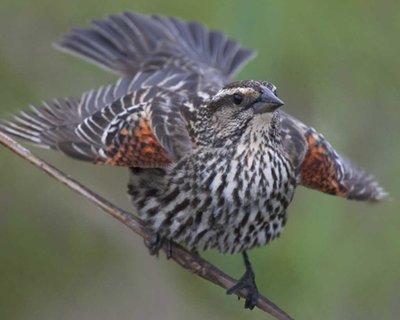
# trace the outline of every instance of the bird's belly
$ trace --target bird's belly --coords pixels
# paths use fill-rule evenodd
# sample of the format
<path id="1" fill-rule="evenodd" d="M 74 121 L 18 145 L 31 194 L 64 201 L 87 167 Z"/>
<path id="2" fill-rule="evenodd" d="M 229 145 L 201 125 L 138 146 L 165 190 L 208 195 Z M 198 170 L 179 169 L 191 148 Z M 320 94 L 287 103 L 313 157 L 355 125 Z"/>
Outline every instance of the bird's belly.
<path id="1" fill-rule="evenodd" d="M 238 185 L 233 184 L 225 189 L 221 196 L 224 200 L 220 199 L 210 207 L 207 213 L 202 213 L 208 216 L 206 223 L 195 226 L 197 234 L 202 233 L 201 237 L 195 237 L 193 242 L 188 241 L 188 245 L 201 249 L 215 248 L 224 253 L 232 253 L 241 252 L 256 246 L 264 245 L 279 236 L 286 222 L 287 218 L 286 209 L 293 196 L 294 190 L 294 184 L 291 183 L 290 177 L 281 177 L 282 179 L 275 184 L 271 179 L 268 183 L 261 178 L 253 178 L 253 183 L 242 183 Z M 218 207 L 218 203 L 225 203 Z"/>
<path id="2" fill-rule="evenodd" d="M 286 221 L 286 209 L 292 198 L 294 190 L 294 176 L 288 161 L 280 155 L 270 154 L 267 162 L 258 155 L 252 158 L 254 162 L 248 163 L 240 157 L 233 157 L 228 161 L 222 158 L 208 157 L 208 163 L 201 159 L 194 159 L 192 163 L 207 163 L 203 170 L 193 171 L 190 163 L 185 166 L 179 167 L 179 171 L 173 172 L 173 177 L 167 182 L 168 189 L 152 199 L 146 199 L 146 203 L 141 211 L 142 217 L 154 231 L 165 237 L 183 244 L 190 248 L 202 250 L 214 248 L 224 253 L 235 253 L 265 244 L 279 235 Z"/>
<path id="3" fill-rule="evenodd" d="M 279 236 L 286 222 L 286 209 L 293 196 L 294 186 L 290 170 L 285 169 L 278 166 L 274 167 L 270 164 L 251 167 L 237 167 L 233 160 L 227 167 L 229 170 L 219 172 L 209 183 L 208 188 L 197 188 L 190 202 L 195 202 L 195 206 L 189 206 L 187 211 L 177 214 L 167 235 L 177 241 L 183 243 L 189 247 L 203 250 L 214 248 L 224 253 L 234 253 L 249 249 L 255 246 L 261 246 Z"/>

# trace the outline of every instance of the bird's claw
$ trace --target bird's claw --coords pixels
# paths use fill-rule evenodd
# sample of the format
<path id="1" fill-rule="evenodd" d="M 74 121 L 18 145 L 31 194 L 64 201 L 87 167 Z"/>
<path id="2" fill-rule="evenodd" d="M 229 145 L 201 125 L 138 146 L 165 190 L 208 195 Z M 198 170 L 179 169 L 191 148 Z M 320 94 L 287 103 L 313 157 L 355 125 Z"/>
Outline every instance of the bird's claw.
<path id="1" fill-rule="evenodd" d="M 246 271 L 242 277 L 237 281 L 235 285 L 234 285 L 225 292 L 228 294 L 237 294 L 240 298 L 239 294 L 242 289 L 246 289 L 247 291 L 245 303 L 245 308 L 252 310 L 256 305 L 259 297 L 259 293 L 255 281 L 255 276 L 247 257 L 247 253 L 245 256 L 246 267 Z"/>
<path id="2" fill-rule="evenodd" d="M 235 285 L 228 289 L 226 293 L 230 295 L 231 294 L 239 294 L 239 293 L 242 289 L 246 289 L 247 293 L 245 303 L 245 308 L 248 309 L 252 310 L 256 305 L 259 297 L 259 293 L 255 282 L 254 273 L 250 271 L 246 271 L 244 275 L 242 277 Z"/>
<path id="3" fill-rule="evenodd" d="M 153 236 L 145 240 L 144 241 L 145 246 L 148 248 L 150 255 L 154 255 L 158 257 L 159 256 L 159 252 L 162 248 L 165 242 L 167 244 L 166 253 L 167 260 L 168 259 L 170 259 L 172 255 L 172 240 L 161 237 L 159 233 L 154 233 Z"/>

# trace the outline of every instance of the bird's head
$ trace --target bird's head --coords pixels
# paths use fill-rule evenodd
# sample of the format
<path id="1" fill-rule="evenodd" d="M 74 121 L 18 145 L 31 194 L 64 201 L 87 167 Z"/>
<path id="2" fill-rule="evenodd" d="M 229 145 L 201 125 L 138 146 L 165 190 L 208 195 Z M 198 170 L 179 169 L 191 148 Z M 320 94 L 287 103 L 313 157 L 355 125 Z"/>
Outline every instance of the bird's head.
<path id="1" fill-rule="evenodd" d="M 239 134 L 246 128 L 251 120 L 254 120 L 266 129 L 273 123 L 275 111 L 285 103 L 277 97 L 276 91 L 276 87 L 272 84 L 268 82 L 250 80 L 231 83 L 227 85 L 216 93 L 208 104 L 208 109 L 211 114 L 214 123 L 218 129 L 218 134 L 222 137 L 226 137 Z"/>

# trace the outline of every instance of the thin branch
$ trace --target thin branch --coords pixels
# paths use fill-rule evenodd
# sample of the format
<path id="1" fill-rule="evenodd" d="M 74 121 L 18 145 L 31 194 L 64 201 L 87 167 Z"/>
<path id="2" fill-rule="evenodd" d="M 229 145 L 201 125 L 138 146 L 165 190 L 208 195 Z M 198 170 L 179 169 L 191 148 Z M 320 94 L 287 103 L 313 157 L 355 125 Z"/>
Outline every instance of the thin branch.
<path id="1" fill-rule="evenodd" d="M 36 156 L 5 134 L 0 131 L 0 143 L 10 150 L 31 163 L 55 179 L 95 204 L 113 217 L 118 220 L 144 239 L 150 239 L 151 235 L 145 227 L 143 222 L 133 215 L 119 208 L 73 179 L 68 177 L 58 169 L 42 160 Z M 209 281 L 225 289 L 232 287 L 236 282 L 235 280 L 199 256 L 188 251 L 178 244 L 173 243 L 171 259 L 184 268 Z M 260 295 L 257 303 L 257 307 L 279 320 L 291 320 L 292 318 L 268 299 Z M 245 298 L 246 294 L 246 289 L 240 291 L 239 297 Z M 168 250 L 165 244 L 163 250 Z"/>

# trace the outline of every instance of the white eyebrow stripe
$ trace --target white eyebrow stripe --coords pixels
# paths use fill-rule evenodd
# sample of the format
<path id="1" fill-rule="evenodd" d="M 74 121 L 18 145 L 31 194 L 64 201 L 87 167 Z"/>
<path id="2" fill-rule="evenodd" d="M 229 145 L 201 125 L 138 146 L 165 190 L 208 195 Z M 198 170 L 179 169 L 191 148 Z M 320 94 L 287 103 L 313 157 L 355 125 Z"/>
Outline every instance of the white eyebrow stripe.
<path id="1" fill-rule="evenodd" d="M 243 88 L 237 87 L 239 88 L 229 88 L 220 90 L 216 95 L 215 95 L 213 100 L 217 100 L 221 98 L 222 97 L 232 95 L 236 93 L 240 93 L 244 95 L 248 95 L 254 93 L 255 91 L 254 89 L 250 88 Z"/>

